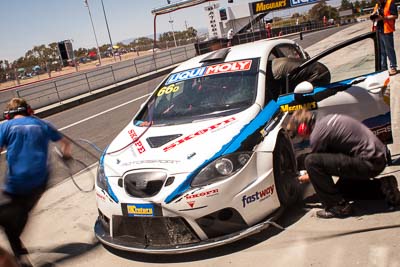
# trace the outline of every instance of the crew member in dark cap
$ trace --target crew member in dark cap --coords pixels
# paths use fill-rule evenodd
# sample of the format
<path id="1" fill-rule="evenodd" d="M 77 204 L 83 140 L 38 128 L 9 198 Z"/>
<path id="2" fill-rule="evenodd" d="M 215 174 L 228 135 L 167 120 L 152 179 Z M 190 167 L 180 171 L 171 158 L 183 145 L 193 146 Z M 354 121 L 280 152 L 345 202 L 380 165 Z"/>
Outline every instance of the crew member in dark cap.
<path id="1" fill-rule="evenodd" d="M 57 130 L 47 122 L 33 116 L 33 111 L 26 101 L 20 98 L 13 98 L 8 103 L 4 112 L 4 117 L 7 121 L 0 125 L 0 153 L 5 147 L 7 150 L 6 156 L 8 168 L 4 186 L 1 190 L 0 195 L 0 224 L 3 228 L 16 258 L 20 261 L 23 255 L 28 253 L 26 249 L 21 242 L 20 237 L 27 222 L 29 213 L 40 198 L 46 187 L 49 174 L 48 165 L 48 146 L 50 141 L 59 142 L 64 157 L 71 158 L 71 149 L 70 142 Z"/>
<path id="2" fill-rule="evenodd" d="M 340 180 L 349 181 L 364 181 L 378 176 L 385 168 L 387 161 L 386 157 L 387 153 L 386 147 L 365 125 L 351 117 L 339 114 L 330 114 L 317 119 L 313 113 L 305 109 L 301 109 L 294 112 L 289 122 L 287 127 L 289 131 L 302 137 L 310 139 L 311 153 L 305 157 L 305 166 L 307 173 L 299 177 L 300 182 L 306 182 L 310 180 L 325 209 L 316 212 L 318 218 L 342 218 L 352 215 L 352 209 L 348 200 L 344 198 L 338 185 Z M 392 176 L 387 176 L 380 179 L 382 192 L 386 197 L 389 205 L 397 206 L 400 204 L 400 194 L 396 178 Z M 336 176 L 340 179 L 335 183 L 332 176 Z"/>

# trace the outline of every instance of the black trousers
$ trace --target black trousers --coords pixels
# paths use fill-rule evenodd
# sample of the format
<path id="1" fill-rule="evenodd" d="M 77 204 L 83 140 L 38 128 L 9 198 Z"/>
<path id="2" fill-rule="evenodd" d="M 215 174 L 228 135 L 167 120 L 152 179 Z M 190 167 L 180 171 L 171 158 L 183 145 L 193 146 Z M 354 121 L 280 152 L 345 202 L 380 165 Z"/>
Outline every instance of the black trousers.
<path id="1" fill-rule="evenodd" d="M 363 159 L 357 158 L 342 154 L 322 153 L 311 153 L 305 159 L 305 167 L 309 175 L 312 184 L 323 205 L 324 205 L 328 208 L 336 205 L 340 202 L 344 200 L 343 196 L 339 187 L 333 180 L 332 176 L 338 176 L 339 180 L 366 181 L 380 174 L 384 169 L 386 165 L 386 161 L 385 158 L 373 161 L 368 161 Z"/>
<path id="2" fill-rule="evenodd" d="M 33 191 L 32 193 L 24 195 L 14 195 L 4 192 L 0 192 L 0 226 L 2 226 L 15 256 L 18 258 L 23 254 L 25 249 L 22 244 L 20 237 L 28 220 L 29 213 L 38 201 L 45 190 L 44 186 Z"/>

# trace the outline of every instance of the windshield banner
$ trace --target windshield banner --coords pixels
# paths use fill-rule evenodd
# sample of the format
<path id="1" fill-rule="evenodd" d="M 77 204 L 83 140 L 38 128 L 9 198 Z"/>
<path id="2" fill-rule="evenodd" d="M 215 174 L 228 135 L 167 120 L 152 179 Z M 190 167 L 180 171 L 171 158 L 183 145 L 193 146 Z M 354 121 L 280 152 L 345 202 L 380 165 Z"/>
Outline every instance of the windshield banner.
<path id="1" fill-rule="evenodd" d="M 172 74 L 168 79 L 165 84 L 166 85 L 186 80 L 205 76 L 226 73 L 231 72 L 242 71 L 246 71 L 251 69 L 252 60 L 243 60 L 241 61 L 237 61 L 224 63 L 197 68 L 177 73 Z"/>

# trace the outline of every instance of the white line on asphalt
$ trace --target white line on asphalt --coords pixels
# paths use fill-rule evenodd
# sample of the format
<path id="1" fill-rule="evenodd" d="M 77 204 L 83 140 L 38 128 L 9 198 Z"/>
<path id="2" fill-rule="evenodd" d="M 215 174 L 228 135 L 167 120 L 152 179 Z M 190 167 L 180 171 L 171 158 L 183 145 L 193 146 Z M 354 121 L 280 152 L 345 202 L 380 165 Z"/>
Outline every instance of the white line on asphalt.
<path id="1" fill-rule="evenodd" d="M 147 94 L 140 97 L 136 98 L 124 103 L 109 109 L 92 116 L 86 118 L 82 120 L 78 121 L 74 123 L 58 129 L 60 130 L 58 131 L 62 131 L 69 128 L 79 124 L 86 121 L 94 118 L 101 115 L 119 108 L 136 101 L 148 96 L 152 94 Z M 6 150 L 5 150 L 0 153 L 1 154 L 5 154 L 6 152 Z"/>
<path id="2" fill-rule="evenodd" d="M 316 32 L 306 33 L 304 34 L 303 32 L 303 38 L 306 36 L 308 36 L 316 34 L 321 33 L 321 31 L 315 31 Z M 297 40 L 301 38 L 299 37 L 295 37 L 297 38 L 293 38 L 292 40 Z M 326 31 L 330 29 L 325 29 L 327 30 L 322 30 L 322 31 Z"/>
<path id="3" fill-rule="evenodd" d="M 62 131 L 69 128 L 81 123 L 89 120 L 101 115 L 119 108 L 136 101 L 141 99 L 145 97 L 147 97 L 151 94 L 146 94 L 146 95 L 139 97 L 124 103 L 109 109 L 86 118 L 82 120 L 78 121 L 74 123 L 58 129 L 60 130 L 61 131 Z"/>

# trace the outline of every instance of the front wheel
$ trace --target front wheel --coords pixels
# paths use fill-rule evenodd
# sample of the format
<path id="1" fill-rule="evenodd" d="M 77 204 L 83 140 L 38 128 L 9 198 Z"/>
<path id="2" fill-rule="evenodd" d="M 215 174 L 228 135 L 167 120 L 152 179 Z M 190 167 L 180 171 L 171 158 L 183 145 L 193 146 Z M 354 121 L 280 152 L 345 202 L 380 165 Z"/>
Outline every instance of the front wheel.
<path id="1" fill-rule="evenodd" d="M 299 199 L 300 195 L 300 185 L 297 179 L 297 174 L 296 161 L 291 143 L 288 138 L 288 137 L 281 133 L 278 136 L 275 148 L 273 154 L 273 160 L 274 176 L 277 194 L 282 206 L 286 207 L 294 204 Z"/>

